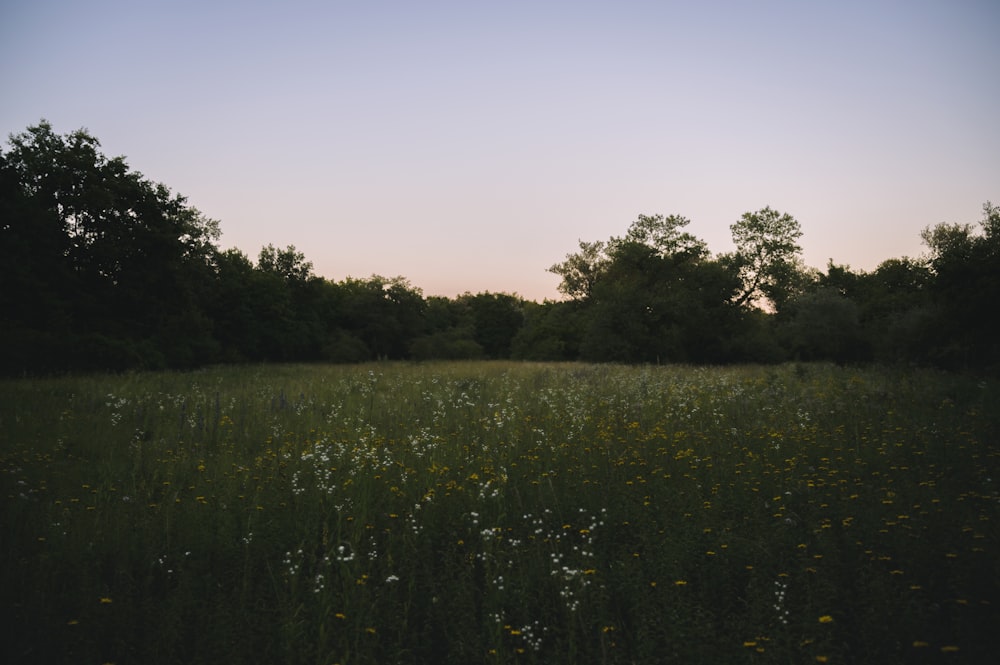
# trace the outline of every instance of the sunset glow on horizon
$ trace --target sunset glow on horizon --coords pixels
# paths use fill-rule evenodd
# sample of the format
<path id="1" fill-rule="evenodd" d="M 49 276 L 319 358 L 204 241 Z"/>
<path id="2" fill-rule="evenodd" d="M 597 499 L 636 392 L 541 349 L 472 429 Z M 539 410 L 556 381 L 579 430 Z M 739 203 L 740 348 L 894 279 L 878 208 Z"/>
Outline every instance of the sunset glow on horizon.
<path id="1" fill-rule="evenodd" d="M 326 279 L 401 275 L 428 295 L 507 291 L 538 301 L 558 298 L 558 277 L 546 271 L 578 244 L 623 234 L 639 214 L 679 214 L 692 220 L 688 230 L 718 253 L 732 250 L 729 228 L 743 213 L 770 206 L 800 221 L 805 264 L 822 270 L 829 260 L 867 271 L 887 259 L 921 254 L 920 230 L 941 222 L 978 223 L 983 202 L 1000 200 L 1000 89 L 996 84 L 1000 58 L 1000 5 L 986 1 L 930 2 L 599 2 L 153 2 L 40 0 L 6 4 L 0 11 L 0 132 L 16 134 L 45 117 L 60 134 L 84 127 L 100 140 L 105 155 L 124 155 L 131 168 L 187 197 L 190 204 L 221 223 L 223 248 L 236 247 L 254 259 L 263 245 L 296 246 Z"/>

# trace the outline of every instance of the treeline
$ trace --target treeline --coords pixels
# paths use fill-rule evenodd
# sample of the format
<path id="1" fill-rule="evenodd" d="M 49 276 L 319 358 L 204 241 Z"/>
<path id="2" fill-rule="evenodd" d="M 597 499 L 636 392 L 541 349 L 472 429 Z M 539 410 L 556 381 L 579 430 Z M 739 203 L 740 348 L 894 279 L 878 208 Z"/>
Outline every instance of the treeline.
<path id="1" fill-rule="evenodd" d="M 214 363 L 277 361 L 356 362 L 377 359 L 500 359 L 715 363 L 808 360 L 900 362 L 994 371 L 1000 366 L 996 311 L 1000 296 L 1000 207 L 986 203 L 981 225 L 943 224 L 924 230 L 927 257 L 890 259 L 869 273 L 830 263 L 823 272 L 802 265 L 799 226 L 792 216 L 767 208 L 743 215 L 731 228 L 736 252 L 712 255 L 704 242 L 683 230 L 689 221 L 680 216 L 640 216 L 621 237 L 581 242 L 577 251 L 549 269 L 560 276 L 564 300 L 537 303 L 506 293 L 465 294 L 456 298 L 428 297 L 402 277 L 330 280 L 314 275 L 311 263 L 293 247 L 266 246 L 253 260 L 237 249 L 219 249 L 219 224 L 203 216 L 182 197 L 130 169 L 123 158 L 104 157 L 97 140 L 83 129 L 60 136 L 44 121 L 9 139 L 9 149 L 0 153 L 0 312 L 0 371 L 8 375 L 84 370 L 187 368 Z"/>

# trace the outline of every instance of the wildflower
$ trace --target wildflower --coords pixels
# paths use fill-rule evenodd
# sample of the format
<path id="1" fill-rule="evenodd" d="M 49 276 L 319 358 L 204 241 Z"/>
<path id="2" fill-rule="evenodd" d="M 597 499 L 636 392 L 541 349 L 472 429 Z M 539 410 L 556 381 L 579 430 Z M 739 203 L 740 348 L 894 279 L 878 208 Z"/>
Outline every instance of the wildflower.
<path id="1" fill-rule="evenodd" d="M 824 624 L 833 622 L 834 618 L 830 615 L 824 615 L 819 617 L 819 622 Z"/>

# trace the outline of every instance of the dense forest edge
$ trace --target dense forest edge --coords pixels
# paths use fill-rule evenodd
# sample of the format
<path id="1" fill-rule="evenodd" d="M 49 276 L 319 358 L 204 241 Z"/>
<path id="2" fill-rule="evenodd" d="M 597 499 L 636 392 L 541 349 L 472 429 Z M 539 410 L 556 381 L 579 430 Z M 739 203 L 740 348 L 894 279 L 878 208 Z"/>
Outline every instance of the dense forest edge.
<path id="1" fill-rule="evenodd" d="M 768 207 L 745 214 L 731 226 L 735 252 L 712 255 L 705 242 L 683 230 L 690 220 L 677 215 L 639 215 L 623 236 L 587 242 L 548 269 L 561 277 L 562 300 L 537 303 L 509 293 L 466 293 L 454 298 L 427 296 L 403 277 L 348 278 L 336 282 L 316 275 L 305 255 L 294 247 L 264 246 L 255 261 L 238 249 L 220 249 L 220 222 L 207 218 L 180 195 L 132 170 L 123 157 L 106 158 L 97 139 L 84 129 L 59 136 L 45 120 L 11 137 L 0 155 L 0 306 L 0 374 L 11 376 L 79 371 L 186 368 L 222 363 L 312 361 L 347 363 L 383 359 L 504 359 L 641 363 L 769 363 L 789 360 L 911 364 L 995 374 L 1000 370 L 997 317 L 1000 300 L 1000 206 L 984 203 L 981 223 L 941 223 L 922 232 L 926 255 L 887 259 L 869 273 L 830 261 L 823 271 L 803 265 L 798 241 L 804 232 L 795 217 Z"/>

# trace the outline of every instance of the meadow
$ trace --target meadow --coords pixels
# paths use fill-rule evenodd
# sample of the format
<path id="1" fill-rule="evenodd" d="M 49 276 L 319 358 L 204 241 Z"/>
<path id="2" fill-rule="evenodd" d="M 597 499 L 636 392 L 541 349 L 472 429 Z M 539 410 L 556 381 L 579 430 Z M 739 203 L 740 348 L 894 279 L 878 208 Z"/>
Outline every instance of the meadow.
<path id="1" fill-rule="evenodd" d="M 346 366 L 290 365 L 215 368 L 193 371 L 0 381 L 0 493 L 4 526 L 0 541 L 1 661 L 8 663 L 605 663 L 994 663 L 1000 632 L 1000 385 L 997 381 L 921 370 L 798 365 L 711 368 L 478 362 Z"/>

